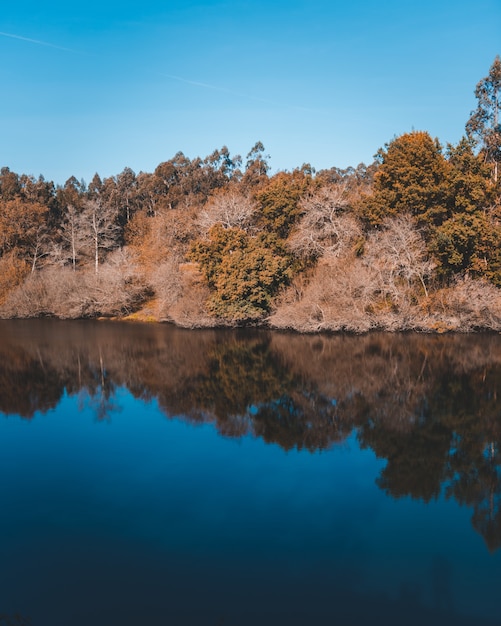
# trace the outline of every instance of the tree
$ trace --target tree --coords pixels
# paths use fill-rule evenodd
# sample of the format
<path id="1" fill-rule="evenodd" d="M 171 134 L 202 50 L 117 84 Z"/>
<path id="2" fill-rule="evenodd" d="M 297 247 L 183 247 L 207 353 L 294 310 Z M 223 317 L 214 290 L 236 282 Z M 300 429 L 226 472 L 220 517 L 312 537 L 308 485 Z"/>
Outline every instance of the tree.
<path id="1" fill-rule="evenodd" d="M 448 177 L 448 184 L 451 203 L 451 213 L 472 213 L 480 210 L 483 211 L 494 202 L 494 190 L 490 178 L 490 169 L 481 156 L 474 153 L 474 141 L 470 138 L 463 137 L 457 145 L 448 145 L 446 155 L 449 166 Z"/>
<path id="2" fill-rule="evenodd" d="M 77 208 L 80 208 L 84 199 L 85 187 L 82 182 L 80 182 L 72 175 L 65 183 L 63 187 L 58 187 L 56 193 L 57 202 L 62 209 L 64 211 L 67 206 L 72 205 Z"/>
<path id="3" fill-rule="evenodd" d="M 12 250 L 0 256 L 0 305 L 2 305 L 10 292 L 23 283 L 30 270 L 27 262 L 19 257 L 16 250 Z"/>
<path id="4" fill-rule="evenodd" d="M 364 255 L 364 262 L 368 264 L 377 278 L 377 282 L 382 292 L 390 297 L 397 306 L 404 298 L 411 299 L 415 294 L 415 282 L 419 285 L 427 298 L 428 294 L 426 282 L 432 274 L 435 265 L 430 259 L 422 236 L 409 217 L 404 215 L 384 221 L 382 230 L 371 234 L 367 243 Z"/>
<path id="5" fill-rule="evenodd" d="M 241 181 L 244 190 L 258 186 L 266 180 L 269 169 L 269 155 L 264 155 L 265 149 L 261 141 L 258 141 L 249 152 L 246 156 L 246 169 Z"/>
<path id="6" fill-rule="evenodd" d="M 488 214 L 481 211 L 457 214 L 444 222 L 434 233 L 431 243 L 431 247 L 440 263 L 439 273 L 447 277 L 462 272 L 468 272 L 477 277 L 484 276 L 501 287 L 501 257 L 500 253 L 501 237 L 501 229 L 496 225 Z"/>
<path id="7" fill-rule="evenodd" d="M 273 233 L 283 240 L 287 238 L 293 226 L 302 214 L 302 210 L 299 203 L 302 196 L 307 192 L 311 182 L 311 177 L 300 170 L 296 170 L 291 173 L 285 172 L 280 172 L 271 178 L 268 182 L 256 195 L 259 206 L 261 224 L 267 232 Z"/>
<path id="8" fill-rule="evenodd" d="M 378 225 L 386 218 L 409 212 L 421 226 L 439 224 L 447 217 L 449 209 L 448 205 L 449 199 L 447 183 L 448 167 L 438 140 L 433 140 L 427 132 L 417 131 L 399 136 L 378 153 L 379 167 L 374 177 L 374 193 L 363 200 L 360 206 L 362 217 L 372 225 Z"/>
<path id="9" fill-rule="evenodd" d="M 0 170 L 0 197 L 5 200 L 11 200 L 20 195 L 21 189 L 18 175 L 10 170 L 8 167 L 2 167 Z"/>
<path id="10" fill-rule="evenodd" d="M 87 197 L 90 199 L 94 199 L 100 197 L 103 187 L 103 182 L 100 177 L 98 173 L 95 173 L 87 188 Z"/>
<path id="11" fill-rule="evenodd" d="M 25 202 L 20 198 L 15 199 L 0 203 L 0 253 L 4 253 L 10 250 L 16 249 L 18 255 L 30 262 L 31 267 L 34 272 L 38 259 L 46 252 L 41 250 L 47 238 L 47 225 L 48 207 L 36 202 Z"/>
<path id="12" fill-rule="evenodd" d="M 501 122 L 500 118 L 501 102 L 501 60 L 498 54 L 491 67 L 488 76 L 479 81 L 475 90 L 475 96 L 478 102 L 477 107 L 471 114 L 466 126 L 467 135 L 479 146 L 486 162 L 491 163 L 493 179 L 496 184 L 498 180 L 499 163 L 501 159 Z"/>
<path id="13" fill-rule="evenodd" d="M 483 156 L 474 153 L 474 141 L 470 138 L 462 138 L 458 145 L 447 147 L 448 175 L 447 182 L 450 212 L 448 217 L 442 223 L 434 225 L 429 234 L 429 246 L 439 262 L 438 270 L 441 275 L 448 277 L 461 272 L 469 272 L 478 277 L 484 276 L 496 284 L 501 284 L 499 244 L 501 240 L 501 230 L 500 225 L 492 208 L 495 204 L 494 186 L 491 181 L 491 173 L 489 165 L 485 162 Z"/>
<path id="14" fill-rule="evenodd" d="M 135 202 L 137 194 L 137 179 L 134 171 L 127 166 L 121 173 L 116 176 L 116 189 L 121 207 L 121 212 L 125 212 L 125 221 L 122 216 L 122 221 L 129 222 L 133 214 L 136 209 Z"/>
<path id="15" fill-rule="evenodd" d="M 59 228 L 59 234 L 64 245 L 69 247 L 69 251 L 73 270 L 76 271 L 77 255 L 80 248 L 80 241 L 81 231 L 80 226 L 81 216 L 79 212 L 71 203 L 66 209 L 66 210 Z"/>
<path id="16" fill-rule="evenodd" d="M 289 280 L 291 271 L 291 261 L 289 256 L 276 240 L 266 235 L 252 236 L 238 228 L 225 228 L 218 222 L 209 231 L 209 240 L 198 240 L 192 247 L 189 258 L 198 263 L 212 293 L 208 305 L 209 312 L 220 318 L 238 322 L 262 318 L 270 309 L 273 297 L 281 286 Z"/>
<path id="17" fill-rule="evenodd" d="M 337 185 L 325 185 L 304 197 L 303 197 L 298 206 L 303 214 L 288 242 L 290 248 L 296 255 L 309 259 L 315 259 L 324 255 L 338 256 L 354 245 L 355 241 L 361 238 L 362 232 L 360 222 L 351 214 L 346 211 L 348 203 L 345 187 L 342 183 Z"/>
<path id="18" fill-rule="evenodd" d="M 217 188 L 223 186 L 236 175 L 237 179 L 241 174 L 239 168 L 241 164 L 241 157 L 238 155 L 232 158 L 227 147 L 223 146 L 220 150 L 216 150 L 210 155 L 203 160 L 204 169 L 207 173 L 211 188 Z"/>
<path id="19" fill-rule="evenodd" d="M 208 231 L 215 223 L 220 223 L 226 228 L 236 227 L 244 229 L 248 228 L 256 211 L 255 205 L 249 197 L 243 194 L 235 187 L 231 187 L 218 190 L 211 196 L 200 213 L 198 222 L 204 231 Z"/>
<path id="20" fill-rule="evenodd" d="M 342 185 L 345 191 L 345 195 L 349 200 L 349 204 L 353 207 L 354 201 L 360 199 L 361 194 L 370 192 L 372 188 L 374 175 L 377 169 L 377 163 L 375 162 L 368 166 L 361 162 L 356 168 L 350 167 L 344 169 L 335 167 L 317 172 L 315 180 L 322 185 Z"/>
<path id="21" fill-rule="evenodd" d="M 99 265 L 102 254 L 116 248 L 120 233 L 120 229 L 116 223 L 116 213 L 108 207 L 104 206 L 99 199 L 85 201 L 83 210 L 79 221 L 81 247 L 93 256 L 95 272 L 97 274 L 99 270 Z"/>
<path id="22" fill-rule="evenodd" d="M 19 183 L 22 197 L 29 202 L 36 202 L 43 204 L 52 209 L 55 203 L 55 188 L 53 182 L 47 182 L 41 175 L 37 180 L 32 176 L 22 174 L 19 179 Z"/>

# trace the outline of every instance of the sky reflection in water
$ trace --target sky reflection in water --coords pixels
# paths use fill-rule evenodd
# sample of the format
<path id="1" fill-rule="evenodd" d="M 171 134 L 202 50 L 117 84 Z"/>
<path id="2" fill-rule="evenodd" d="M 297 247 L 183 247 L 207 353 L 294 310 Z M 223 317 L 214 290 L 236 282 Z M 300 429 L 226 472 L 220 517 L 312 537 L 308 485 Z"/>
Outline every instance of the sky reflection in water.
<path id="1" fill-rule="evenodd" d="M 439 624 L 500 624 L 501 614 L 498 601 L 501 578 L 499 449 L 501 416 L 499 408 L 501 342 L 499 337 L 302 337 L 263 333 L 182 332 L 173 328 L 41 321 L 0 323 L 0 471 L 0 626 L 21 615 L 34 626 L 136 624 Z"/>

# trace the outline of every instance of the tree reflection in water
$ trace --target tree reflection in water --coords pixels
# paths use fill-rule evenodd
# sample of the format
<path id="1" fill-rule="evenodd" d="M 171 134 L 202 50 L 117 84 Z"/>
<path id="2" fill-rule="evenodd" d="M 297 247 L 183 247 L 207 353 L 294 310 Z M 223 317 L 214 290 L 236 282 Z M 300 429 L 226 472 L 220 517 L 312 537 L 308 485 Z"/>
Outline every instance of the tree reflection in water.
<path id="1" fill-rule="evenodd" d="M 136 398 L 156 401 L 167 418 L 180 417 L 190 422 L 213 423 L 221 434 L 228 437 L 255 436 L 288 450 L 296 448 L 316 452 L 343 440 L 355 430 L 361 447 L 370 447 L 386 464 L 377 480 L 379 487 L 394 498 L 408 496 L 428 502 L 442 493 L 473 510 L 472 523 L 492 552 L 501 546 L 501 388 L 501 337 L 492 335 L 438 336 L 376 334 L 358 337 L 340 336 L 303 336 L 261 331 L 185 331 L 168 326 L 115 323 L 36 320 L 0 322 L 0 412 L 29 419 L 56 406 L 64 394 L 79 395 L 99 419 L 108 419 L 117 408 L 116 389 L 125 388 Z"/>

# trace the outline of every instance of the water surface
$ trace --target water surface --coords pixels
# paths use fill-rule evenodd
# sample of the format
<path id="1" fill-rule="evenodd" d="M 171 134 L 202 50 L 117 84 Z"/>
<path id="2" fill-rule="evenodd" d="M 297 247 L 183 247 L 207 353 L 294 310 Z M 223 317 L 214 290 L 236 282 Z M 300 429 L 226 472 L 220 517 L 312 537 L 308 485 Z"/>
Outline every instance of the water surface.
<path id="1" fill-rule="evenodd" d="M 185 331 L 162 325 L 38 320 L 0 322 L 0 623 L 39 626 L 205 624 L 209 625 L 302 624 L 500 624 L 501 542 L 501 336 L 448 336 L 386 335 L 321 337 L 245 331 Z"/>

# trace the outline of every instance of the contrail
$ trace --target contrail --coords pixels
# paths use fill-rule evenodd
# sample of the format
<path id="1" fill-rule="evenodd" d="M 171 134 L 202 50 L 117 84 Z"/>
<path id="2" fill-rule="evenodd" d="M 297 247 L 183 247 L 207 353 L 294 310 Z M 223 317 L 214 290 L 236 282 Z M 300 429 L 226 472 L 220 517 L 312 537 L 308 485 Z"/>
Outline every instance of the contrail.
<path id="1" fill-rule="evenodd" d="M 61 50 L 68 52 L 75 53 L 76 51 L 71 49 L 60 46 L 50 43 L 34 39 L 29 38 L 22 36 L 10 33 L 2 32 L 0 30 L 0 36 L 6 37 L 23 41 L 34 44 L 53 48 Z"/>
<path id="2" fill-rule="evenodd" d="M 275 106 L 284 106 L 280 104 L 267 99 L 260 98 L 252 95 L 239 92 L 223 87 L 198 81 L 191 80 L 175 75 L 157 72 L 155 73 L 162 77 L 176 80 L 191 85 L 225 93 L 240 97 Z M 311 110 L 303 107 L 288 104 L 286 107 L 296 109 L 303 111 L 311 112 Z"/>
<path id="3" fill-rule="evenodd" d="M 240 97 L 251 99 L 261 102 L 269 104 L 276 104 L 268 100 L 260 98 L 254 96 L 233 91 L 227 88 L 214 85 L 198 81 L 190 80 L 176 75 L 161 73 L 157 74 L 163 77 L 173 79 L 191 85 L 205 88 L 226 93 Z"/>
<path id="4" fill-rule="evenodd" d="M 232 95 L 238 97 L 259 102 L 278 107 L 290 108 L 306 112 L 313 112 L 312 110 L 300 106 L 288 104 L 284 105 L 273 101 L 248 94 L 239 92 L 223 87 L 207 83 L 192 80 L 175 75 L 166 73 L 154 72 L 156 75 L 178 81 L 183 83 Z M 75 54 L 82 54 L 87 55 L 88 53 L 82 52 L 47 42 L 15 34 L 0 31 L 0 36 L 18 40 L 33 44 L 52 48 Z"/>

